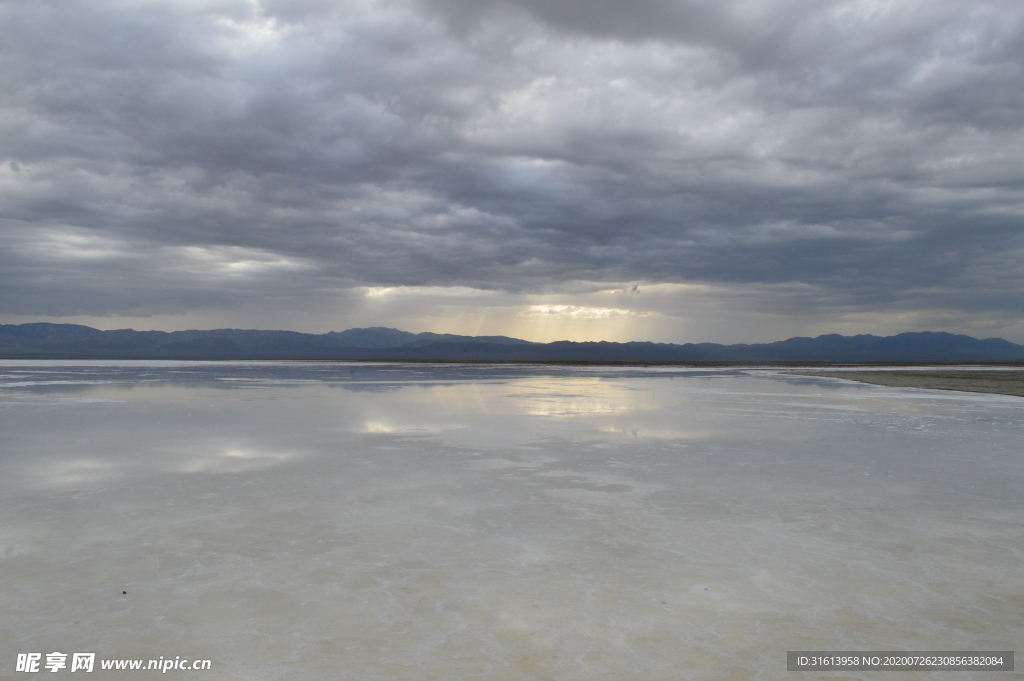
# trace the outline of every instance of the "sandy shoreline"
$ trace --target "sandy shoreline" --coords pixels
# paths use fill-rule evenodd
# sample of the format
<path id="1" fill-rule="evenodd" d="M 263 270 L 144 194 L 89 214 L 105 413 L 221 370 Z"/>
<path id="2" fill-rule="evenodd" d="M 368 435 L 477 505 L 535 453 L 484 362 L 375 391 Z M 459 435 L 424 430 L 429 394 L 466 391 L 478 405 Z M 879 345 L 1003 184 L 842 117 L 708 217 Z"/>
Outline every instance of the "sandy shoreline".
<path id="1" fill-rule="evenodd" d="M 840 378 L 860 382 L 892 387 L 905 387 L 1000 394 L 1024 397 L 1024 371 L 1010 371 L 955 369 L 919 370 L 808 371 L 792 372 L 801 375 Z"/>

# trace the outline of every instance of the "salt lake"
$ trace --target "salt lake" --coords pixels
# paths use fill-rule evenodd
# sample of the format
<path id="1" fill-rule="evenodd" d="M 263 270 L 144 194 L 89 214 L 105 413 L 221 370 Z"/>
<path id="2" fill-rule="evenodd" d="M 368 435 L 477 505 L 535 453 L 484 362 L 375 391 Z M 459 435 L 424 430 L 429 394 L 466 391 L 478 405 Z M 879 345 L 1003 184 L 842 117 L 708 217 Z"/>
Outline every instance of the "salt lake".
<path id="1" fill-rule="evenodd" d="M 786 650 L 1014 650 L 1024 635 L 1024 398 L 874 386 L 827 378 L 788 375 L 775 368 L 601 367 L 352 363 L 27 361 L 0 360 L 0 677 L 12 676 L 17 653 L 95 652 L 98 658 L 210 659 L 211 671 L 168 671 L 177 679 L 509 680 L 875 678 L 877 673 L 787 673 Z M 91 678 L 130 678 L 131 673 L 96 669 Z M 928 679 L 964 679 L 965 672 L 931 672 Z M 918 672 L 891 672 L 885 678 L 921 678 Z"/>

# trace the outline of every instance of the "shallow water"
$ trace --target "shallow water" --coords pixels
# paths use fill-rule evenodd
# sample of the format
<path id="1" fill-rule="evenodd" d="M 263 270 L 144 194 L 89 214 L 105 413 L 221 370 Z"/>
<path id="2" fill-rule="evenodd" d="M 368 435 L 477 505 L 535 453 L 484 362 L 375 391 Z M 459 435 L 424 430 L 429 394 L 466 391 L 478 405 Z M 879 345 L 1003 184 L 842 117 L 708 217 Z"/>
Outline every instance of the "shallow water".
<path id="1" fill-rule="evenodd" d="M 18 652 L 96 652 L 99 658 L 210 658 L 211 672 L 168 671 L 179 679 L 499 680 L 876 678 L 877 673 L 786 673 L 786 650 L 1013 650 L 1024 634 L 1024 398 L 881 387 L 757 370 L 641 369 L 319 363 L 34 362 L 0 361 L 0 677 L 12 676 Z M 969 672 L 932 672 L 928 679 L 969 679 Z M 139 677 L 96 669 L 90 679 Z M 920 674 L 891 672 L 885 678 L 920 678 Z"/>

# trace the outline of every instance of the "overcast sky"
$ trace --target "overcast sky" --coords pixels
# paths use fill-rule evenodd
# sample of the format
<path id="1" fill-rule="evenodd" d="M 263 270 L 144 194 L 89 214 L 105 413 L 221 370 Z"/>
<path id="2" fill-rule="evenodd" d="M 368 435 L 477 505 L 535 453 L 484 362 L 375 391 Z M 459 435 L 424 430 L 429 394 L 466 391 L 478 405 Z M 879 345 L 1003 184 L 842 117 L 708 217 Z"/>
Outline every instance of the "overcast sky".
<path id="1" fill-rule="evenodd" d="M 282 328 L 313 332 L 377 325 L 421 331 L 514 335 L 534 340 L 772 341 L 796 335 L 942 330 L 1024 340 L 1024 2 L 1004 0 L 0 0 L 0 323 L 77 322 L 107 329 Z"/>

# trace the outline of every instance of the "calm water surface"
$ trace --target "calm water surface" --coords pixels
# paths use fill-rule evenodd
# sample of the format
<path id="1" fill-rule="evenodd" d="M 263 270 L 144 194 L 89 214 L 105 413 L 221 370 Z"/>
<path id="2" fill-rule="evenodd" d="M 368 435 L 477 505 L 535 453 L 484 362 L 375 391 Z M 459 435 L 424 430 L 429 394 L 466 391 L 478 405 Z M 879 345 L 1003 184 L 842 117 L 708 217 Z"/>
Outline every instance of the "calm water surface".
<path id="1" fill-rule="evenodd" d="M 1024 398 L 877 387 L 761 370 L 640 369 L 311 363 L 1 362 L 0 367 L 0 677 L 12 676 L 18 652 L 96 652 L 99 658 L 209 658 L 212 672 L 167 672 L 176 679 L 506 680 L 876 678 L 877 673 L 786 674 L 788 649 L 1024 650 Z M 964 679 L 969 673 L 928 673 L 928 679 Z M 131 673 L 95 671 L 90 678 L 128 678 Z M 921 678 L 919 673 L 887 673 L 886 679 Z"/>

